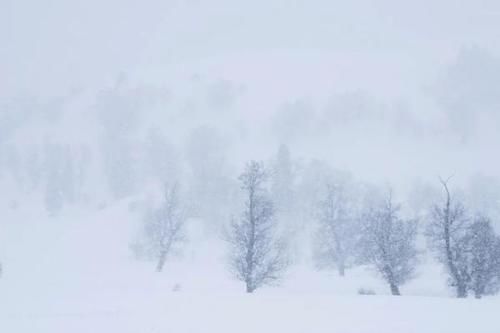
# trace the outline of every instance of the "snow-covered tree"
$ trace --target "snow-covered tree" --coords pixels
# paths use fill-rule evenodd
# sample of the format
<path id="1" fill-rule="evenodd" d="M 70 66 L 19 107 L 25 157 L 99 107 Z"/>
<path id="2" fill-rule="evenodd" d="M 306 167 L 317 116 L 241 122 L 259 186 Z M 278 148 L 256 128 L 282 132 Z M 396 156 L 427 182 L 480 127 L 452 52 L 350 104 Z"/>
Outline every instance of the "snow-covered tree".
<path id="1" fill-rule="evenodd" d="M 171 178 L 179 179 L 180 175 L 179 157 L 173 145 L 169 143 L 160 130 L 154 128 L 150 130 L 146 140 L 143 153 L 144 157 L 144 169 L 145 177 L 149 177 L 154 182 L 164 182 Z"/>
<path id="2" fill-rule="evenodd" d="M 25 162 L 25 170 L 27 177 L 29 185 L 29 190 L 32 191 L 38 189 L 39 185 L 42 180 L 42 156 L 38 145 L 32 145 L 27 148 Z"/>
<path id="3" fill-rule="evenodd" d="M 75 161 L 73 157 L 73 152 L 70 146 L 52 143 L 46 143 L 44 147 L 44 174 L 45 180 L 44 199 L 46 210 L 52 215 L 57 214 L 63 207 L 66 203 L 74 203 L 77 198 L 79 187 L 83 179 L 79 179 L 76 169 Z"/>
<path id="4" fill-rule="evenodd" d="M 275 283 L 281 278 L 288 264 L 283 242 L 276 235 L 276 223 L 273 218 L 274 210 L 266 188 L 266 183 L 268 179 L 268 175 L 261 163 L 253 161 L 246 165 L 245 171 L 240 175 L 239 179 L 246 198 L 243 213 L 239 219 L 234 219 L 231 224 L 226 236 L 230 246 L 229 253 L 229 268 L 236 278 L 246 283 L 246 292 L 251 293 L 261 286 Z"/>
<path id="5" fill-rule="evenodd" d="M 57 171 L 53 169 L 51 169 L 48 174 L 47 181 L 45 188 L 44 199 L 45 207 L 47 211 L 51 216 L 55 215 L 62 209 L 64 202 L 63 203 L 62 191 L 59 185 Z"/>
<path id="6" fill-rule="evenodd" d="M 355 251 L 359 234 L 359 223 L 356 217 L 357 209 L 347 194 L 347 190 L 344 185 L 340 185 L 327 184 L 325 190 L 323 199 L 319 203 L 317 216 L 319 224 L 317 232 L 317 248 L 316 257 L 320 267 L 328 267 L 332 265 L 336 267 L 340 276 L 344 276 L 346 268 L 352 263 L 355 256 Z"/>
<path id="7" fill-rule="evenodd" d="M 62 151 L 63 157 L 62 155 L 61 176 L 61 188 L 63 196 L 66 201 L 70 203 L 74 202 L 76 195 L 76 184 L 75 163 L 74 163 L 71 150 L 69 146 L 66 146 Z"/>
<path id="8" fill-rule="evenodd" d="M 44 164 L 45 178 L 44 201 L 47 212 L 51 215 L 55 215 L 63 208 L 64 202 L 64 183 L 63 174 L 64 160 L 63 147 L 57 144 L 46 144 L 44 148 L 45 158 Z"/>
<path id="9" fill-rule="evenodd" d="M 386 197 L 373 207 L 369 208 L 363 217 L 363 228 L 361 245 L 362 249 L 362 259 L 374 267 L 383 279 L 389 284 L 392 295 L 400 295 L 399 287 L 405 283 L 413 277 L 417 263 L 417 251 L 416 246 L 417 226 L 415 220 L 406 220 L 400 217 L 400 206 L 394 204 L 391 190 Z"/>
<path id="10" fill-rule="evenodd" d="M 443 204 L 436 204 L 431 208 L 430 219 L 426 233 L 431 248 L 435 254 L 437 259 L 444 265 L 449 276 L 449 285 L 455 288 L 457 297 L 462 298 L 467 297 L 470 278 L 467 249 L 466 233 L 471 220 L 467 218 L 464 206 L 461 202 L 452 198 L 448 184 L 449 180 L 440 179 L 440 181 L 445 193 L 445 199 Z"/>
<path id="11" fill-rule="evenodd" d="M 101 91 L 97 96 L 96 107 L 99 123 L 101 125 L 100 148 L 102 155 L 104 176 L 106 176 L 111 194 L 117 199 L 123 198 L 134 193 L 138 188 L 139 168 L 138 156 L 141 150 L 138 146 L 137 138 L 148 104 L 151 103 L 142 90 L 131 88 L 125 76 L 120 76 L 113 88 Z"/>
<path id="12" fill-rule="evenodd" d="M 278 214 L 283 214 L 285 215 L 291 211 L 293 203 L 293 187 L 294 179 L 292 162 L 290 152 L 286 145 L 280 145 L 276 158 L 273 164 L 273 168 L 271 178 L 271 189 L 273 201 Z"/>
<path id="13" fill-rule="evenodd" d="M 470 289 L 474 294 L 476 298 L 480 298 L 485 295 L 494 294 L 500 289 L 500 238 L 496 235 L 488 218 L 482 217 L 478 217 L 469 227 L 466 234 L 467 252 L 469 256 L 470 272 Z"/>
<path id="14" fill-rule="evenodd" d="M 161 272 L 169 255 L 178 250 L 185 239 L 185 225 L 187 217 L 185 208 L 184 208 L 180 199 L 179 190 L 177 183 L 172 185 L 165 185 L 163 200 L 160 206 L 151 210 L 146 214 L 142 237 L 138 244 L 134 244 L 135 250 L 148 258 L 156 261 L 156 271 Z"/>
<path id="15" fill-rule="evenodd" d="M 227 159 L 227 143 L 223 136 L 214 128 L 203 126 L 194 129 L 190 134 L 186 144 L 186 160 L 188 165 L 190 180 L 190 188 L 191 196 L 196 203 L 196 212 L 213 227 L 208 229 L 219 229 L 220 225 L 216 225 L 227 216 L 227 211 L 233 196 L 233 182 L 228 175 L 229 173 Z"/>
<path id="16" fill-rule="evenodd" d="M 104 168 L 104 172 L 108 181 L 109 188 L 114 197 L 118 199 L 123 198 L 134 193 L 137 185 L 137 163 L 134 145 L 130 140 L 110 137 L 103 142 L 101 147 L 103 155 Z"/>

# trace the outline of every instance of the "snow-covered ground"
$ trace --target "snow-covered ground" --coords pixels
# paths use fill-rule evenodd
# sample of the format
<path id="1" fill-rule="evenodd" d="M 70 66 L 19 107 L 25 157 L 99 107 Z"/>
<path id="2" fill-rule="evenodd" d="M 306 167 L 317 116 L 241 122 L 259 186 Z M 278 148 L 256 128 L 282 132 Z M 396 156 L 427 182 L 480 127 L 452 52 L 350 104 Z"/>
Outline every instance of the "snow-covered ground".
<path id="1" fill-rule="evenodd" d="M 138 287 L 134 290 L 117 290 L 114 295 L 93 291 L 76 297 L 65 293 L 42 299 L 29 299 L 29 306 L 21 308 L 2 305 L 1 323 L 3 332 L 76 332 L 236 332 L 437 332 L 468 332 L 498 332 L 495 314 L 498 310 L 499 301 L 493 300 L 474 301 L 418 297 L 362 296 L 339 296 L 332 293 L 300 295 L 255 295 L 177 292 L 162 290 L 144 292 L 144 288 Z"/>
<path id="2" fill-rule="evenodd" d="M 130 203 L 124 202 L 90 213 L 66 211 L 57 218 L 47 218 L 44 213 L 37 214 L 37 209 L 27 209 L 29 215 L 20 210 L 7 212 L 0 226 L 0 243 L 4 273 L 0 281 L 0 331 L 8 333 L 50 333 L 117 332 L 121 333 L 172 332 L 342 332 L 363 332 L 400 333 L 409 332 L 438 333 L 500 332 L 500 324 L 495 316 L 500 306 L 500 298 L 492 297 L 479 300 L 472 299 L 458 300 L 450 297 L 439 268 L 431 264 L 423 264 L 416 279 L 402 289 L 403 297 L 388 296 L 388 288 L 370 272 L 362 269 L 348 271 L 346 278 L 339 278 L 334 273 L 318 272 L 304 264 L 298 264 L 292 268 L 281 286 L 264 288 L 251 295 L 244 293 L 244 286 L 231 278 L 225 269 L 223 248 L 214 235 L 207 237 L 199 232 L 192 232 L 183 256 L 169 261 L 162 274 L 154 273 L 154 264 L 135 260 L 129 248 L 140 216 Z M 359 288 L 371 289 L 378 295 L 364 296 L 356 294 Z M 201 230 L 198 225 L 192 230 Z"/>

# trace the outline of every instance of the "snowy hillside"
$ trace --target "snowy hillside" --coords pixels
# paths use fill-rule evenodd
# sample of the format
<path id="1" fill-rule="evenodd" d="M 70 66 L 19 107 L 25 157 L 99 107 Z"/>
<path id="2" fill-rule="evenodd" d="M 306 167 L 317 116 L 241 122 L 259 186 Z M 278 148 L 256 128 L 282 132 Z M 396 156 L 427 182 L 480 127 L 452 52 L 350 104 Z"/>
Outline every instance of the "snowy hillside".
<path id="1" fill-rule="evenodd" d="M 321 0 L 105 0 L 68 1 L 0 0 L 0 333 L 399 333 L 499 333 L 500 285 L 500 50 L 500 2 L 496 0 L 467 1 Z"/>
<path id="2" fill-rule="evenodd" d="M 69 212 L 54 219 L 43 218 L 43 214 L 29 214 L 13 213 L 9 218 L 11 222 L 2 224 L 0 244 L 3 255 L 4 271 L 0 286 L 0 320 L 2 331 L 14 333 L 113 332 L 270 332 L 280 331 L 297 332 L 384 332 L 497 332 L 499 326 L 494 323 L 494 315 L 500 305 L 500 297 L 491 297 L 478 301 L 473 299 L 459 300 L 451 298 L 440 276 L 441 272 L 437 267 L 423 267 L 417 279 L 403 289 L 404 297 L 391 297 L 387 287 L 369 271 L 362 269 L 347 272 L 348 276 L 341 278 L 332 273 L 315 271 L 306 264 L 299 265 L 290 271 L 284 284 L 278 288 L 267 287 L 254 294 L 245 294 L 243 284 L 233 279 L 225 270 L 223 252 L 220 243 L 197 232 L 198 228 L 194 226 L 190 242 L 183 255 L 169 262 L 162 273 L 155 272 L 152 264 L 135 260 L 128 247 L 137 226 L 137 212 L 131 211 L 129 202 L 121 202 L 108 208 L 84 213 Z M 358 295 L 358 288 L 372 289 L 378 295 Z"/>

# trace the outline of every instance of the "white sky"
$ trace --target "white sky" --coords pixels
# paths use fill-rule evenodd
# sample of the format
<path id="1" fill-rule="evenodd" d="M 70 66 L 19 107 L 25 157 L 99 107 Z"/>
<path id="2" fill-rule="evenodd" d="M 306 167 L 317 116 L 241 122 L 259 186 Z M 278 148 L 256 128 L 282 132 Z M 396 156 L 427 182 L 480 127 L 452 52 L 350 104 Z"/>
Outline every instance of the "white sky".
<path id="1" fill-rule="evenodd" d="M 334 149 L 341 152 L 340 165 L 366 175 L 399 174 L 400 180 L 419 173 L 432 175 L 454 169 L 469 173 L 500 174 L 500 161 L 493 152 L 500 139 L 496 129 L 498 98 L 481 106 L 485 111 L 473 109 L 457 110 L 459 122 L 454 124 L 446 118 L 456 110 L 436 102 L 439 89 L 454 93 L 453 79 L 438 83 L 455 64 L 463 49 L 476 48 L 481 51 L 463 64 L 459 63 L 460 83 L 467 85 L 469 70 L 480 73 L 470 85 L 481 87 L 475 92 L 457 90 L 470 103 L 482 98 L 482 88 L 500 84 L 496 77 L 482 79 L 500 62 L 500 1 L 359 1 L 303 1 L 265 0 L 243 1 L 217 0 L 213 1 L 191 0 L 183 1 L 133 0 L 83 1 L 50 0 L 42 1 L 0 0 L 0 99 L 28 95 L 47 98 L 65 95 L 73 88 L 83 88 L 96 91 L 112 83 L 122 72 L 141 82 L 167 82 L 174 90 L 188 80 L 199 76 L 207 82 L 223 79 L 240 85 L 245 92 L 239 111 L 250 120 L 270 120 L 283 103 L 299 99 L 308 101 L 321 112 L 332 95 L 360 91 L 374 97 L 387 108 L 396 110 L 393 116 L 368 124 L 369 131 L 361 127 L 347 128 L 343 135 L 332 138 L 321 147 L 310 137 L 295 144 L 301 153 L 322 156 Z M 459 140 L 470 126 L 474 126 L 473 134 L 465 143 Z M 395 132 L 371 129 L 381 125 L 395 128 Z M 491 62 L 481 68 L 482 51 Z M 256 139 L 257 150 L 265 145 Z M 372 157 L 367 169 L 367 155 Z"/>
<path id="2" fill-rule="evenodd" d="M 0 5 L 0 25 L 2 89 L 6 94 L 26 91 L 51 94 L 70 85 L 87 85 L 100 84 L 117 73 L 154 64 L 177 64 L 236 54 L 286 50 L 293 57 L 295 52 L 327 52 L 354 55 L 356 64 L 362 67 L 370 62 L 371 56 L 396 59 L 382 66 L 388 69 L 412 63 L 417 71 L 447 61 L 460 47 L 474 44 L 496 52 L 500 38 L 500 4 L 496 1 L 426 1 L 412 2 L 390 1 L 255 1 L 247 2 L 222 0 L 216 1 L 189 0 L 185 1 L 132 0 L 82 1 L 48 0 L 44 1 L 1 0 Z"/>

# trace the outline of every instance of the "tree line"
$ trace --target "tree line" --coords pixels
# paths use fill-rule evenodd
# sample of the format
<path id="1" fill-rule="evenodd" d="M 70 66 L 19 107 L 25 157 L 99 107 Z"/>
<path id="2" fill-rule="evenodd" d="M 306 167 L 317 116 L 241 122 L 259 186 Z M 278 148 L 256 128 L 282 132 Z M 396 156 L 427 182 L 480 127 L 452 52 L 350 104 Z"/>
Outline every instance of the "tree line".
<path id="1" fill-rule="evenodd" d="M 402 212 L 402 205 L 395 200 L 393 190 L 389 188 L 385 190 L 375 189 L 365 191 L 363 195 L 351 189 L 345 182 L 325 182 L 316 197 L 311 219 L 315 222 L 314 251 L 314 259 L 319 267 L 335 268 L 340 276 L 344 276 L 349 268 L 358 265 L 366 265 L 372 268 L 387 285 L 392 295 L 401 295 L 400 287 L 415 277 L 420 260 L 427 250 L 432 254 L 443 267 L 450 287 L 458 298 L 466 298 L 470 292 L 477 298 L 497 293 L 500 288 L 500 237 L 495 232 L 490 218 L 481 214 L 470 214 L 462 201 L 454 196 L 449 187 L 451 179 L 440 179 L 444 200 L 433 202 L 424 218 L 406 218 Z M 269 184 L 272 172 L 261 162 L 249 161 L 239 177 L 242 205 L 239 215 L 232 217 L 224 227 L 223 238 L 227 245 L 227 270 L 237 279 L 244 283 L 246 292 L 251 293 L 262 286 L 278 284 L 284 277 L 288 267 L 294 263 L 290 242 L 294 237 L 289 237 L 282 231 L 291 225 L 286 220 L 292 216 L 280 207 L 282 196 L 273 199 L 271 193 L 278 184 Z M 143 228 L 142 250 L 146 249 L 149 258 L 156 262 L 156 271 L 161 272 L 165 262 L 175 249 L 181 247 L 186 237 L 185 227 L 189 214 L 178 190 L 178 183 L 165 185 L 163 203 L 147 214 Z M 425 236 L 425 249 L 417 246 L 418 235 Z"/>

